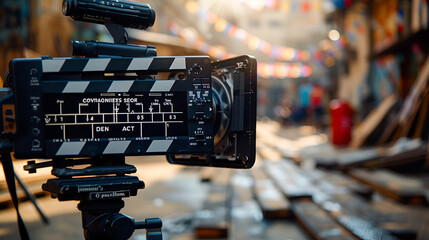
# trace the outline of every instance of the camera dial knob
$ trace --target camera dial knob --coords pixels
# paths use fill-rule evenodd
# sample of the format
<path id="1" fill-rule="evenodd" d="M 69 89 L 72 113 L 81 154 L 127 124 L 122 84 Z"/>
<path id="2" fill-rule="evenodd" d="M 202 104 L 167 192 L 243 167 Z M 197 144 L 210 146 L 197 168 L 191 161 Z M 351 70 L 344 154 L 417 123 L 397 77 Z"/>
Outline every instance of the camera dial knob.
<path id="1" fill-rule="evenodd" d="M 135 220 L 123 214 L 118 213 L 114 213 L 109 215 L 106 219 L 104 223 L 104 230 L 109 240 L 110 239 L 129 239 L 132 235 L 134 231 L 135 227 Z"/>
<path id="2" fill-rule="evenodd" d="M 195 63 L 191 69 L 191 73 L 195 75 L 199 75 L 202 71 L 202 67 L 200 65 L 196 64 Z"/>
<path id="3" fill-rule="evenodd" d="M 40 129 L 38 128 L 34 128 L 33 127 L 32 132 L 34 136 L 38 136 L 40 133 Z"/>

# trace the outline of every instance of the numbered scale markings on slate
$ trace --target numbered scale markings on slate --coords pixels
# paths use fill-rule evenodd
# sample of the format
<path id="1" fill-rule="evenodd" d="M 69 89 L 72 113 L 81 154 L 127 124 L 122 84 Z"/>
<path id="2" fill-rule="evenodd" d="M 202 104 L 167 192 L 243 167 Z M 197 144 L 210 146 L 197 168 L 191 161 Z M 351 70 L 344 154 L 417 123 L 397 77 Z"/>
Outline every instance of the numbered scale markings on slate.
<path id="1" fill-rule="evenodd" d="M 46 138 L 56 141 L 61 141 L 67 139 L 83 138 L 87 139 L 108 138 L 134 138 L 143 140 L 150 137 L 188 136 L 187 125 L 182 123 L 187 122 L 187 117 L 186 100 L 186 94 L 181 92 L 171 93 L 155 93 L 111 93 L 83 94 L 79 93 L 63 94 L 59 98 L 52 94 L 45 94 L 44 99 L 45 124 L 47 134 Z"/>

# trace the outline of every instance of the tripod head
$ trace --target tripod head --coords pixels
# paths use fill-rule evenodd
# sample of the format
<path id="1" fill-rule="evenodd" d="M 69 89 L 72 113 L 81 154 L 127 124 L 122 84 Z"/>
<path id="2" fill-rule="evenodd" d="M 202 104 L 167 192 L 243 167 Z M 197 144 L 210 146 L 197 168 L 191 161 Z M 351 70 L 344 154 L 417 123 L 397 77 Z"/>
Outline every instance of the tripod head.
<path id="1" fill-rule="evenodd" d="M 142 222 L 136 222 L 134 219 L 118 212 L 124 207 L 124 202 L 121 198 L 136 196 L 139 189 L 144 189 L 144 182 L 133 176 L 125 175 L 137 172 L 135 166 L 125 164 L 125 156 L 111 156 L 107 157 L 102 157 L 83 159 L 69 159 L 57 158 L 47 162 L 39 163 L 30 160 L 24 169 L 34 174 L 38 168 L 48 167 L 52 167 L 52 174 L 58 178 L 50 179 L 42 185 L 42 189 L 50 193 L 52 197 L 62 201 L 76 200 L 79 201 L 78 208 L 82 213 L 82 221 L 85 238 L 89 240 L 103 239 L 116 240 L 124 240 L 130 238 L 135 229 L 146 229 L 146 236 L 148 240 L 162 240 L 162 234 L 161 230 L 162 222 L 160 218 L 149 218 Z M 75 169 L 71 167 L 88 164 L 88 168 L 80 169 Z"/>

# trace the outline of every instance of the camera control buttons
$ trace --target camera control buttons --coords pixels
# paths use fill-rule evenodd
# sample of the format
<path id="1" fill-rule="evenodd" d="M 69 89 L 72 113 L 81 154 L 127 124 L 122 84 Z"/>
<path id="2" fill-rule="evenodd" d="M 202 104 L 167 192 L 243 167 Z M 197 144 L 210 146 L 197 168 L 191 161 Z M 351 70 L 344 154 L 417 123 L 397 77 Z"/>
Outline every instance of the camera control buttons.
<path id="1" fill-rule="evenodd" d="M 32 142 L 32 146 L 33 148 L 37 148 L 40 147 L 41 143 L 40 140 L 36 139 L 35 138 Z"/>
<path id="2" fill-rule="evenodd" d="M 30 71 L 30 76 L 35 77 L 36 77 L 38 72 L 36 68 L 32 68 Z"/>
<path id="3" fill-rule="evenodd" d="M 203 70 L 201 66 L 195 63 L 191 69 L 190 68 L 191 73 L 195 75 L 199 75 L 202 71 Z"/>
<path id="4" fill-rule="evenodd" d="M 205 113 L 203 112 L 195 112 L 195 119 L 200 120 L 204 119 L 204 117 Z"/>
<path id="5" fill-rule="evenodd" d="M 197 143 L 200 143 L 205 142 L 205 135 L 203 134 L 196 134 L 195 137 Z"/>
<path id="6" fill-rule="evenodd" d="M 38 128 L 33 128 L 32 131 L 32 133 L 34 136 L 38 136 L 40 133 L 40 129 Z"/>
<path id="7" fill-rule="evenodd" d="M 31 118 L 31 122 L 35 123 L 39 123 L 41 119 L 39 118 L 41 117 L 36 116 L 32 116 Z"/>

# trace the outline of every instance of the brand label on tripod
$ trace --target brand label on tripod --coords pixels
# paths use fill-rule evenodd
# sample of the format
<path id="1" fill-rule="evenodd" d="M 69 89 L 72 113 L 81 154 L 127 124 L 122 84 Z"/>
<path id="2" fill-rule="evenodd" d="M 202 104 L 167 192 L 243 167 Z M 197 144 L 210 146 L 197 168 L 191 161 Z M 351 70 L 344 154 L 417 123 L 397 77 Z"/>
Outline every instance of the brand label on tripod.
<path id="1" fill-rule="evenodd" d="M 96 192 L 90 193 L 90 197 L 89 195 L 90 200 L 91 200 L 110 199 L 128 197 L 130 197 L 130 191 L 128 190 L 124 190 L 120 191 L 116 191 L 100 192 Z"/>

